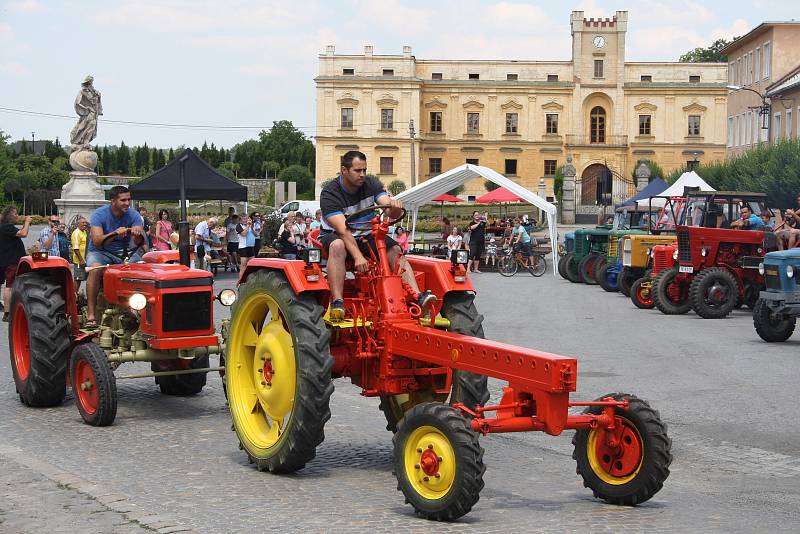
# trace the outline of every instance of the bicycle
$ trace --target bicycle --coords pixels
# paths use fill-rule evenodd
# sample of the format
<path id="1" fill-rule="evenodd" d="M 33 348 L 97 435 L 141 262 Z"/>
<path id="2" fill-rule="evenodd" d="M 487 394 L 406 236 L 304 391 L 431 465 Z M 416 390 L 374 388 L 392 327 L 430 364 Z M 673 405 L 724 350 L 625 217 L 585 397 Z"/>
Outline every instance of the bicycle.
<path id="1" fill-rule="evenodd" d="M 512 252 L 512 248 L 504 248 L 498 260 L 498 271 L 502 276 L 509 277 L 514 276 L 518 271 L 520 267 L 528 271 L 533 277 L 540 277 L 547 271 L 547 264 L 544 255 L 534 252 L 528 258 L 524 257 L 521 251 L 517 249 Z"/>

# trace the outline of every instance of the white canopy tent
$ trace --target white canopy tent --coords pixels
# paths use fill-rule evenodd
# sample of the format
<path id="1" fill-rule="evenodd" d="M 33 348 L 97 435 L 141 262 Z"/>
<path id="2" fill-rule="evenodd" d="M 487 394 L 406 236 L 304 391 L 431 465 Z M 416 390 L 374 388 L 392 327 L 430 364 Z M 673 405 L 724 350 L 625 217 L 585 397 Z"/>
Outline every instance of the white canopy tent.
<path id="1" fill-rule="evenodd" d="M 693 171 L 689 171 L 684 173 L 668 188 L 658 195 L 661 197 L 679 197 L 683 196 L 685 187 L 699 187 L 701 191 L 715 191 L 715 189 L 702 179 L 698 174 Z M 637 201 L 638 206 L 647 208 L 649 204 L 655 207 L 663 207 L 666 203 L 666 198 L 652 198 L 652 205 L 650 199 L 644 199 Z"/>
<path id="2" fill-rule="evenodd" d="M 547 215 L 549 232 L 553 254 L 553 274 L 557 274 L 558 250 L 558 235 L 556 217 L 557 210 L 555 206 L 541 197 L 490 168 L 471 164 L 463 164 L 422 183 L 399 194 L 396 198 L 402 201 L 406 209 L 412 212 L 412 226 L 411 241 L 414 241 L 418 211 L 420 207 L 431 202 L 433 198 L 455 188 L 465 182 L 477 177 L 482 177 L 508 190 L 542 210 Z"/>

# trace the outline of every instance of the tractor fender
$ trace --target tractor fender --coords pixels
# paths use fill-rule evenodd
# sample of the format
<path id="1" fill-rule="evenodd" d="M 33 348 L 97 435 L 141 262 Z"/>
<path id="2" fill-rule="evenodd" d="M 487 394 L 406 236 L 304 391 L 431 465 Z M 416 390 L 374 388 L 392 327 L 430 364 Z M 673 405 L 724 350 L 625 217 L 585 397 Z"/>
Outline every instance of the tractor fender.
<path id="1" fill-rule="evenodd" d="M 442 300 L 447 293 L 455 291 L 474 291 L 474 287 L 469 277 L 466 277 L 464 282 L 456 282 L 453 276 L 452 271 L 453 266 L 452 261 L 422 256 L 410 255 L 405 255 L 406 258 L 413 270 L 416 278 L 421 290 L 429 290 Z"/>
<path id="2" fill-rule="evenodd" d="M 278 270 L 283 272 L 295 293 L 299 294 L 311 291 L 318 292 L 318 299 L 323 306 L 327 306 L 330 290 L 327 280 L 322 274 L 319 264 L 312 264 L 318 272 L 319 276 L 318 280 L 314 281 L 309 281 L 306 276 L 306 263 L 301 260 L 289 260 L 277 258 L 252 258 L 241 273 L 237 285 L 244 283 L 251 274 L 261 269 Z"/>
<path id="3" fill-rule="evenodd" d="M 34 271 L 38 273 L 51 275 L 57 279 L 61 288 L 61 292 L 66 304 L 66 310 L 70 318 L 73 336 L 77 335 L 79 330 L 77 303 L 75 284 L 70 264 L 64 259 L 60 257 L 49 257 L 45 260 L 35 260 L 30 256 L 25 256 L 18 262 L 17 276 Z"/>

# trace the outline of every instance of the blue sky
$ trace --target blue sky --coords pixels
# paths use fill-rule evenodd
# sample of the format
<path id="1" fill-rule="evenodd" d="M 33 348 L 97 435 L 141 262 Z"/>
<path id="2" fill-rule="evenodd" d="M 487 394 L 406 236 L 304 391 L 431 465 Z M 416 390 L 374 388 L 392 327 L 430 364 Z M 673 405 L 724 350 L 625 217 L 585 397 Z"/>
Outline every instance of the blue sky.
<path id="1" fill-rule="evenodd" d="M 667 0 L 552 2 L 453 0 L 423 1 L 363 0 L 239 0 L 233 1 L 169 0 L 50 2 L 42 0 L 0 1 L 0 107 L 75 116 L 72 104 L 84 75 L 92 74 L 103 97 L 104 119 L 156 123 L 255 127 L 251 129 L 186 129 L 100 123 L 97 144 L 148 144 L 152 146 L 200 145 L 205 140 L 226 147 L 252 137 L 275 120 L 287 119 L 313 136 L 315 117 L 314 77 L 318 67 L 317 56 L 327 44 L 335 44 L 338 53 L 361 53 L 364 44 L 374 44 L 376 54 L 397 54 L 408 44 L 419 59 L 495 59 L 569 60 L 570 52 L 569 14 L 572 9 L 584 10 L 587 17 L 610 16 L 617 10 L 629 10 L 627 60 L 674 61 L 685 51 L 723 37 L 742 35 L 767 18 L 800 19 L 800 3 L 776 0 Z M 36 133 L 36 138 L 67 140 L 75 119 L 46 118 L 0 111 L 0 128 L 15 140 Z"/>

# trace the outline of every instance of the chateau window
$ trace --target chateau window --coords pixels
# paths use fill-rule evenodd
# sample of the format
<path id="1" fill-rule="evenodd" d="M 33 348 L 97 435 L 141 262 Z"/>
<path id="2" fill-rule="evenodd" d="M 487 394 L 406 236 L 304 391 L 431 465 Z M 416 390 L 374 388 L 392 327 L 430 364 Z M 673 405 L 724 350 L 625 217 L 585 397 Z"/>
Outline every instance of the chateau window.
<path id="1" fill-rule="evenodd" d="M 506 130 L 505 128 L 506 133 L 513 134 L 518 133 L 518 113 L 506 113 Z"/>
<path id="2" fill-rule="evenodd" d="M 343 68 L 342 73 L 343 75 L 348 76 L 353 76 L 354 74 L 354 68 Z"/>
<path id="3" fill-rule="evenodd" d="M 761 48 L 757 47 L 755 50 L 754 59 L 754 79 L 753 77 L 754 82 L 758 82 L 761 78 Z"/>
<path id="4" fill-rule="evenodd" d="M 557 160 L 544 160 L 544 176 L 554 176 L 556 173 Z"/>
<path id="5" fill-rule="evenodd" d="M 380 157 L 380 174 L 394 174 L 393 167 L 393 157 Z"/>
<path id="6" fill-rule="evenodd" d="M 394 76 L 394 70 L 392 69 L 383 69 L 382 74 L 384 76 Z"/>
<path id="7" fill-rule="evenodd" d="M 734 70 L 735 62 L 729 62 L 728 78 L 728 82 L 730 85 L 734 85 L 735 83 Z"/>
<path id="8" fill-rule="evenodd" d="M 518 74 L 512 73 L 508 73 L 507 76 L 507 81 L 518 81 Z"/>
<path id="9" fill-rule="evenodd" d="M 777 141 L 781 139 L 782 117 L 781 113 L 774 113 L 774 140 Z"/>
<path id="10" fill-rule="evenodd" d="M 689 78 L 689 82 L 692 83 L 699 83 L 701 78 L 700 77 L 699 75 L 690 75 Z"/>
<path id="11" fill-rule="evenodd" d="M 741 56 L 740 58 L 737 58 L 736 65 L 736 85 L 743 85 L 742 81 L 743 77 L 742 60 Z"/>
<path id="12" fill-rule="evenodd" d="M 756 80 L 754 80 L 753 69 L 753 53 L 752 51 L 748 53 L 747 69 L 748 67 L 747 73 L 748 83 L 752 83 Z"/>
<path id="13" fill-rule="evenodd" d="M 652 135 L 651 125 L 652 119 L 652 115 L 639 115 L 639 135 L 648 135 L 646 136 Z"/>
<path id="14" fill-rule="evenodd" d="M 763 67 L 763 79 L 770 79 L 771 57 L 771 44 L 768 42 L 763 44 L 763 49 L 764 55 L 762 63 Z"/>
<path id="15" fill-rule="evenodd" d="M 517 159 L 505 159 L 505 176 L 517 176 Z"/>
<path id="16" fill-rule="evenodd" d="M 786 129 L 785 133 L 786 135 L 786 139 L 790 139 L 792 136 L 792 111 L 793 110 L 790 109 L 786 110 Z"/>
<path id="17" fill-rule="evenodd" d="M 603 68 L 603 60 L 594 60 L 594 78 L 602 78 L 604 77 Z"/>
<path id="18" fill-rule="evenodd" d="M 480 113 L 467 113 L 467 133 L 479 133 L 480 129 L 479 124 Z"/>
<path id="19" fill-rule="evenodd" d="M 442 158 L 429 158 L 429 173 L 432 177 L 441 173 L 442 165 Z"/>
<path id="20" fill-rule="evenodd" d="M 381 109 L 381 129 L 390 130 L 394 129 L 393 118 L 393 109 Z"/>
<path id="21" fill-rule="evenodd" d="M 442 132 L 442 112 L 430 112 L 430 132 Z"/>
<path id="22" fill-rule="evenodd" d="M 696 160 L 691 160 L 687 161 L 686 166 L 687 170 L 691 171 L 697 169 L 699 165 L 699 161 L 695 159 Z"/>
<path id="23" fill-rule="evenodd" d="M 559 81 L 559 78 L 557 74 L 548 74 L 547 77 L 547 81 L 550 82 L 555 82 Z"/>
<path id="24" fill-rule="evenodd" d="M 475 165 L 479 165 L 479 159 L 473 159 L 469 158 L 464 161 L 468 164 Z"/>
<path id="25" fill-rule="evenodd" d="M 341 129 L 353 129 L 353 108 L 341 108 Z"/>
<path id="26" fill-rule="evenodd" d="M 606 125 L 605 121 L 606 117 L 606 112 L 601 106 L 595 106 L 590 113 L 590 143 L 605 143 L 605 135 Z"/>
<path id="27" fill-rule="evenodd" d="M 478 80 L 480 76 L 479 73 L 470 73 L 469 72 L 468 79 L 473 80 Z"/>
<path id="28" fill-rule="evenodd" d="M 641 75 L 640 80 L 642 82 L 652 82 L 652 75 Z"/>
<path id="29" fill-rule="evenodd" d="M 442 73 L 440 72 L 433 72 L 431 75 L 431 79 L 434 80 L 442 80 Z"/>
<path id="30" fill-rule="evenodd" d="M 558 134 L 558 114 L 552 114 L 548 113 L 546 116 L 546 134 Z"/>
<path id="31" fill-rule="evenodd" d="M 701 119 L 700 115 L 688 115 L 688 135 L 693 136 L 700 136 L 700 123 Z"/>
<path id="32" fill-rule="evenodd" d="M 733 146 L 734 128 L 734 118 L 732 117 L 728 117 L 728 135 L 727 144 L 728 148 Z"/>

